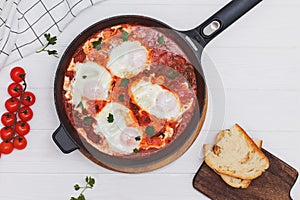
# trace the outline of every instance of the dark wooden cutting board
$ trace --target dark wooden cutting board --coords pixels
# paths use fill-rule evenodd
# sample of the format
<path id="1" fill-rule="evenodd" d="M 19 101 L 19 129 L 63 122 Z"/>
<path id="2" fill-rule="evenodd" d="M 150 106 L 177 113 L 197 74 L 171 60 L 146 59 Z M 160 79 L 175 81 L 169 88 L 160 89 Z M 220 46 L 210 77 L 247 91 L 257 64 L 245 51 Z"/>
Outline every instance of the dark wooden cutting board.
<path id="1" fill-rule="evenodd" d="M 193 180 L 193 184 L 194 188 L 201 192 L 210 198 L 214 200 L 279 200 L 288 200 L 292 199 L 290 196 L 290 191 L 296 181 L 298 176 L 298 172 L 293 168 L 284 162 L 267 151 L 262 149 L 265 154 L 269 159 L 270 165 L 267 171 L 263 173 L 260 177 L 252 181 L 249 187 L 245 189 L 239 189 L 233 188 L 229 186 L 222 180 L 218 174 L 217 174 L 203 162 L 203 163 L 196 174 Z"/>

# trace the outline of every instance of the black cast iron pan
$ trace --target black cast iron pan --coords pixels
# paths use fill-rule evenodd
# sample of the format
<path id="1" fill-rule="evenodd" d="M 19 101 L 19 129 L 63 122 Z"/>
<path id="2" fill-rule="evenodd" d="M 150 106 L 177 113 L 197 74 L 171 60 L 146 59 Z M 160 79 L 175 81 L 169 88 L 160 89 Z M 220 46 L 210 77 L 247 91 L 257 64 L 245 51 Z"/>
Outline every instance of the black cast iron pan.
<path id="1" fill-rule="evenodd" d="M 103 20 L 89 27 L 76 37 L 68 47 L 61 59 L 57 69 L 54 86 L 55 90 L 54 93 L 57 112 L 61 123 L 59 127 L 53 134 L 53 139 L 63 153 L 69 153 L 78 149 L 87 157 L 96 163 L 107 168 L 118 171 L 130 173 L 138 173 L 153 170 L 161 167 L 173 161 L 186 151 L 197 137 L 204 122 L 207 105 L 207 90 L 201 64 L 201 57 L 203 49 L 209 42 L 242 16 L 263 0 L 233 0 L 196 28 L 188 31 L 178 31 L 173 29 L 169 26 L 157 20 L 142 16 L 134 16 L 130 15 L 113 17 L 108 19 Z M 124 157 L 116 156 L 112 156 L 101 152 L 93 147 L 80 137 L 75 129 L 70 122 L 68 118 L 62 101 L 64 77 L 65 72 L 70 60 L 79 46 L 95 33 L 105 28 L 124 23 L 138 24 L 145 26 L 159 28 L 180 46 L 191 62 L 195 70 L 197 81 L 197 98 L 198 102 L 191 121 L 185 131 L 181 134 L 171 143 L 164 148 L 154 153 L 147 156 Z"/>

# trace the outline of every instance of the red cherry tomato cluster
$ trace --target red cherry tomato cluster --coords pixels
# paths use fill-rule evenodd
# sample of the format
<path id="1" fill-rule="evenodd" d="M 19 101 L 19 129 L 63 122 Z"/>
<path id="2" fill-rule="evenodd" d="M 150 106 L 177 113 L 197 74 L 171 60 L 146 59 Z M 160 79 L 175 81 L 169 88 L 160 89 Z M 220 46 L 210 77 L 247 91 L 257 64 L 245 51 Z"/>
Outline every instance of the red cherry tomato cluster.
<path id="1" fill-rule="evenodd" d="M 33 112 L 30 107 L 35 103 L 35 96 L 32 92 L 26 91 L 27 83 L 26 85 L 25 76 L 26 74 L 23 68 L 19 67 L 14 67 L 10 73 L 10 77 L 14 82 L 9 85 L 7 89 L 8 93 L 11 97 L 5 101 L 5 107 L 7 111 L 1 117 L 1 121 L 3 126 L 0 130 L 0 136 L 2 140 L 0 144 L 0 154 L 10 154 L 14 148 L 20 150 L 24 149 L 27 145 L 27 141 L 25 137 L 30 131 L 30 125 L 27 123 L 33 118 Z"/>

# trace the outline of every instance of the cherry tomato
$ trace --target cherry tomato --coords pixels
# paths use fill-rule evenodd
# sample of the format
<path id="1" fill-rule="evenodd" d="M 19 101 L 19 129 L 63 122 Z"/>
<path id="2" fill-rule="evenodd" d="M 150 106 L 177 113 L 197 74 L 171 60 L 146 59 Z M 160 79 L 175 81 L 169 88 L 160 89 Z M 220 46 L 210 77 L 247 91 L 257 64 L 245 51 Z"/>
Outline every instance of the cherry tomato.
<path id="1" fill-rule="evenodd" d="M 9 95 L 11 95 L 13 97 L 19 97 L 22 93 L 23 89 L 22 85 L 18 84 L 20 83 L 13 82 L 15 83 L 11 83 L 8 87 L 8 91 Z"/>
<path id="2" fill-rule="evenodd" d="M 16 117 L 13 113 L 8 112 L 4 113 L 1 117 L 1 121 L 4 126 L 11 126 L 15 123 Z"/>
<path id="3" fill-rule="evenodd" d="M 18 108 L 19 104 L 19 100 L 17 98 L 13 97 L 8 99 L 5 101 L 5 106 L 7 110 L 8 111 L 12 113 L 16 112 Z"/>
<path id="4" fill-rule="evenodd" d="M 10 127 L 3 127 L 0 131 L 0 133 L 2 140 L 6 140 L 12 138 L 14 133 L 12 128 Z"/>
<path id="5" fill-rule="evenodd" d="M 29 133 L 30 129 L 30 125 L 26 122 L 20 121 L 18 121 L 15 126 L 15 130 L 19 135 L 23 136 Z"/>
<path id="6" fill-rule="evenodd" d="M 16 67 L 15 67 L 11 70 L 10 75 L 11 79 L 16 82 L 18 83 L 24 80 L 25 78 L 26 73 L 25 73 L 24 69 L 18 66 Z"/>
<path id="7" fill-rule="evenodd" d="M 6 142 L 4 141 L 0 143 L 0 152 L 4 154 L 10 154 L 13 150 L 14 147 L 12 142 Z"/>
<path id="8" fill-rule="evenodd" d="M 16 149 L 20 150 L 24 149 L 27 145 L 27 141 L 25 137 L 23 136 L 18 136 L 16 137 L 15 137 L 13 141 L 13 145 Z"/>
<path id="9" fill-rule="evenodd" d="M 32 119 L 33 115 L 33 111 L 29 108 L 31 107 L 24 106 L 20 108 L 18 112 L 18 115 L 21 120 L 22 121 L 26 122 Z"/>
<path id="10" fill-rule="evenodd" d="M 28 91 L 24 92 L 22 100 L 22 104 L 26 106 L 30 106 L 34 104 L 36 99 L 34 94 L 31 92 Z"/>

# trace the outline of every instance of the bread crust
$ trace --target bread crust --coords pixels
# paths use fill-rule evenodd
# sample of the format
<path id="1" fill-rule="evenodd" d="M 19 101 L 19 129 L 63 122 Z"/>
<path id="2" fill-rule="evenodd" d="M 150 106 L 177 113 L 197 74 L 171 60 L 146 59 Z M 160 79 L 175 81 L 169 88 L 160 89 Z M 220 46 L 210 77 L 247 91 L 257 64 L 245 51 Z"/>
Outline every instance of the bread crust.
<path id="1" fill-rule="evenodd" d="M 252 180 L 248 179 L 244 179 L 236 178 L 226 175 L 221 175 L 221 177 L 224 182 L 232 187 L 237 188 L 246 188 L 250 185 Z"/>

